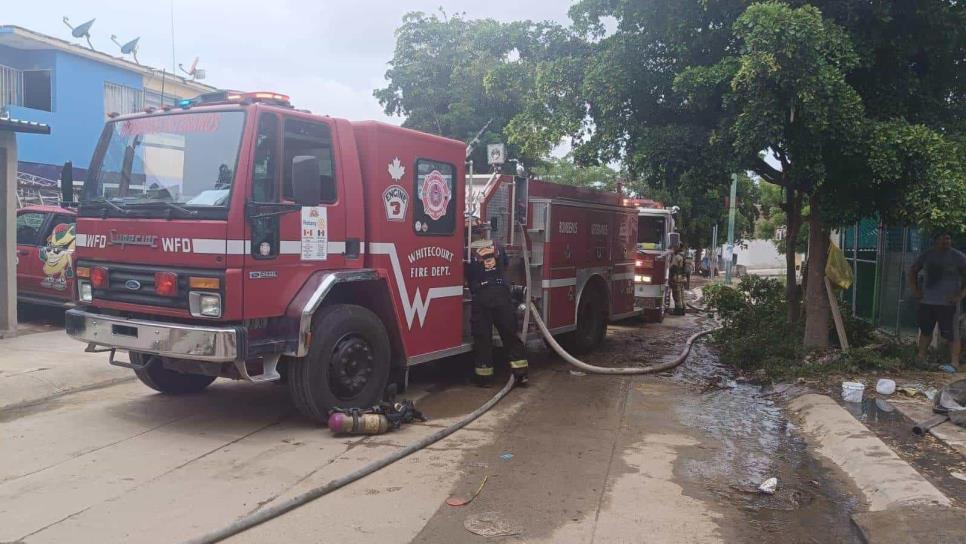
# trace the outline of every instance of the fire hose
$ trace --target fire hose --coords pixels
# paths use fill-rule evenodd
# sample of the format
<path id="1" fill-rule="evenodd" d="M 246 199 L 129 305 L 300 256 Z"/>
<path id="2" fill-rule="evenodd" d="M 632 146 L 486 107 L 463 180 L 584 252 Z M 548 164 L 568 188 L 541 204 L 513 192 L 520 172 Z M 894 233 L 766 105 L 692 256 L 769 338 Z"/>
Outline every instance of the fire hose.
<path id="1" fill-rule="evenodd" d="M 304 492 L 296 496 L 243 517 L 224 527 L 187 541 L 186 544 L 205 544 L 216 543 L 282 515 L 382 469 L 458 431 L 487 412 L 508 394 L 515 384 L 515 377 L 511 375 L 505 386 L 483 405 L 453 424 L 421 439 L 381 459 L 375 461 L 351 473 Z M 567 353 L 551 335 L 534 304 L 530 301 L 527 314 L 531 314 L 541 334 L 551 348 L 564 360 L 588 373 L 616 375 L 636 375 L 660 372 L 678 366 L 687 358 L 694 342 L 700 337 L 716 331 L 719 327 L 701 331 L 689 337 L 682 352 L 673 360 L 643 367 L 603 367 L 587 364 Z M 522 243 L 528 298 L 531 280 L 526 236 L 524 231 Z M 528 315 L 524 314 L 524 324 L 528 327 Z"/>
<path id="2" fill-rule="evenodd" d="M 507 395 L 515 383 L 515 378 L 511 375 L 505 386 L 495 395 L 483 405 L 453 424 L 421 439 L 381 459 L 375 461 L 349 474 L 330 481 L 322 486 L 316 487 L 284 501 L 253 513 L 237 520 L 229 525 L 196 538 L 188 540 L 185 544 L 206 544 L 218 542 L 275 518 L 345 486 L 396 462 L 452 434 L 480 417 Z"/>
<path id="3" fill-rule="evenodd" d="M 678 366 L 687 358 L 694 342 L 700 337 L 718 331 L 721 327 L 715 327 L 695 333 L 688 338 L 682 351 L 675 359 L 662 363 L 641 367 L 601 367 L 588 364 L 572 356 L 553 338 L 542 319 L 539 311 L 531 300 L 528 304 L 529 313 L 525 314 L 523 331 L 527 330 L 527 317 L 531 314 L 542 335 L 549 346 L 565 361 L 588 373 L 616 375 L 637 375 L 661 372 Z M 516 223 L 522 237 L 521 244 L 525 270 L 525 280 L 529 297 L 531 279 L 529 254 L 525 229 L 522 224 Z"/>

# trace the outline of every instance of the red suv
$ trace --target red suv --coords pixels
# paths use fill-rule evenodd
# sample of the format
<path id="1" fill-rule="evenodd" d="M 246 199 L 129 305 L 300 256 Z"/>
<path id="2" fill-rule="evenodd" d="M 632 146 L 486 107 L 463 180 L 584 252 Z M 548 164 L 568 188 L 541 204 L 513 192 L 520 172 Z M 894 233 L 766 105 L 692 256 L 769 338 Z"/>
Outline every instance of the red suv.
<path id="1" fill-rule="evenodd" d="M 74 306 L 74 281 L 73 256 L 75 245 L 75 211 L 55 206 L 28 206 L 17 211 L 16 229 L 17 243 L 17 272 L 18 302 L 64 307 Z"/>

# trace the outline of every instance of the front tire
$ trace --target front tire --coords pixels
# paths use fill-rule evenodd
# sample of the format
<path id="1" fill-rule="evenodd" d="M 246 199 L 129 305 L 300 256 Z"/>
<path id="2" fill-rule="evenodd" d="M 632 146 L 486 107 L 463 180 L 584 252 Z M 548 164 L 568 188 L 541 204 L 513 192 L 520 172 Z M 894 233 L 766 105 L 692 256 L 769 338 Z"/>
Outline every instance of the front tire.
<path id="1" fill-rule="evenodd" d="M 215 380 L 215 376 L 210 376 L 198 374 L 187 374 L 164 368 L 162 361 L 159 356 L 137 353 L 131 353 L 132 362 L 142 366 L 133 370 L 140 381 L 149 387 L 161 393 L 169 395 L 178 395 L 198 393 L 204 390 Z"/>
<path id="2" fill-rule="evenodd" d="M 321 423 L 326 422 L 331 408 L 366 408 L 377 404 L 382 397 L 389 379 L 391 354 L 389 339 L 382 321 L 370 310 L 357 305 L 339 304 L 324 308 L 315 316 L 310 348 L 306 358 L 290 361 L 288 372 L 289 390 L 294 404 L 303 415 Z"/>

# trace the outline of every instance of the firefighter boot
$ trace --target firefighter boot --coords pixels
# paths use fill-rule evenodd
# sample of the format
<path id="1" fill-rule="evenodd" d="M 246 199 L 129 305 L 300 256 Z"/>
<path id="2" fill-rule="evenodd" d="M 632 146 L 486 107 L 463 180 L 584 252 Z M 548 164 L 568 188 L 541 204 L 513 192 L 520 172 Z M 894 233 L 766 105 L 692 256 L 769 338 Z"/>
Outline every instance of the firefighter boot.
<path id="1" fill-rule="evenodd" d="M 472 380 L 477 386 L 486 388 L 491 387 L 493 382 L 494 370 L 491 365 L 485 365 L 477 363 L 475 367 L 475 371 Z"/>
<path id="2" fill-rule="evenodd" d="M 523 387 L 527 387 L 529 385 L 528 372 L 528 361 L 524 359 L 510 361 L 511 370 L 516 380 L 516 385 Z"/>

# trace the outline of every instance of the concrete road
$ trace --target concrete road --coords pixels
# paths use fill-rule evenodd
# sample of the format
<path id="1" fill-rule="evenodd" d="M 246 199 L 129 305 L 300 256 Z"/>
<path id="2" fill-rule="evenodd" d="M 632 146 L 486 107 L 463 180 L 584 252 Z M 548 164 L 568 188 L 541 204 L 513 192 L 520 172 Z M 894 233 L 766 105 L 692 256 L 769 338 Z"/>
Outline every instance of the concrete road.
<path id="1" fill-rule="evenodd" d="M 847 520 L 857 501 L 804 454 L 804 447 L 773 405 L 751 388 L 701 393 L 708 376 L 723 373 L 706 350 L 700 350 L 694 364 L 666 376 L 625 378 L 572 375 L 564 364 L 549 357 L 536 357 L 532 387 L 515 391 L 494 410 L 463 431 L 372 476 L 232 539 L 237 542 L 430 543 L 493 542 L 466 530 L 467 519 L 489 511 L 517 534 L 496 541 L 588 543 L 649 542 L 848 542 L 855 538 Z M 282 387 L 217 381 L 205 394 L 180 398 L 160 396 L 135 381 L 81 392 L 0 414 L 0 542 L 176 542 L 213 530 L 243 515 L 347 473 L 445 425 L 479 405 L 496 391 L 470 387 L 442 372 L 419 375 L 410 394 L 433 421 L 374 438 L 337 438 L 296 415 Z M 678 342 L 699 326 L 688 316 L 659 327 L 632 323 L 611 328 L 605 347 L 589 359 L 602 364 L 638 364 L 677 352 Z M 748 491 L 772 473 L 782 478 L 781 492 L 769 498 Z M 446 506 L 447 497 L 470 495 L 486 474 L 489 478 L 478 499 L 465 508 Z"/>

